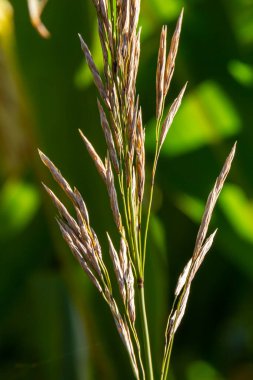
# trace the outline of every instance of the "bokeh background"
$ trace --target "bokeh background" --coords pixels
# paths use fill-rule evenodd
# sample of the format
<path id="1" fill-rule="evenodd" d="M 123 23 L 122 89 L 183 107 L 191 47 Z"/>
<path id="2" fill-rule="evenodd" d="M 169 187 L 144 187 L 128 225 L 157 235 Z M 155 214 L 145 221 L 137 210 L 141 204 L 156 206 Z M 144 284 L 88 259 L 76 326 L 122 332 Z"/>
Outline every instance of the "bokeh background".
<path id="1" fill-rule="evenodd" d="M 0 378 L 4 380 L 55 380 L 132 379 L 127 356 L 117 334 L 109 311 L 72 257 L 61 237 L 54 219 L 56 213 L 41 187 L 42 180 L 62 196 L 38 158 L 37 147 L 41 148 L 61 169 L 66 178 L 81 191 L 89 207 L 91 220 L 104 246 L 106 230 L 111 232 L 113 224 L 106 192 L 77 132 L 80 127 L 101 153 L 106 154 L 96 106 L 96 92 L 82 54 L 77 36 L 79 31 L 88 43 L 100 68 L 102 64 L 96 28 L 95 13 L 90 0 L 50 0 L 43 14 L 43 20 L 51 33 L 51 39 L 41 39 L 30 23 L 26 0 L 0 0 Z M 165 143 L 159 166 L 150 234 L 146 281 L 146 292 L 156 372 L 160 367 L 165 324 L 178 275 L 191 255 L 204 203 L 224 160 L 234 142 L 238 139 L 238 149 L 231 173 L 216 208 L 211 230 L 218 226 L 219 230 L 214 246 L 194 282 L 186 315 L 175 340 L 170 376 L 171 380 L 253 380 L 253 81 L 253 0 L 143 0 L 140 24 L 143 28 L 141 58 L 138 86 L 146 128 L 147 174 L 149 178 L 154 148 L 155 77 L 158 43 L 162 24 L 168 24 L 170 36 L 181 8 L 185 7 L 184 23 L 174 79 L 168 101 L 168 105 L 188 79 L 189 84 L 182 106 Z"/>

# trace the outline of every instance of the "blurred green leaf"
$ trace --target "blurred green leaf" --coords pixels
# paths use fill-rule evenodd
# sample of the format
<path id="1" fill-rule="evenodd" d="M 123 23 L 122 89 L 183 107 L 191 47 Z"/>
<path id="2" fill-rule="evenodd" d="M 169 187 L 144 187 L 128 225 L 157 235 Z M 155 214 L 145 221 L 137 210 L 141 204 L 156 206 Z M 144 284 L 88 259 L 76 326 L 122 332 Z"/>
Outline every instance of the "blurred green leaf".
<path id="1" fill-rule="evenodd" d="M 233 184 L 226 184 L 220 196 L 220 205 L 230 224 L 234 231 L 241 237 L 251 243 L 253 243 L 253 202 L 248 199 L 242 189 L 237 186 Z"/>
<path id="2" fill-rule="evenodd" d="M 178 16 L 183 6 L 183 1 L 181 0 L 172 0 L 168 1 L 160 0 L 149 0 L 149 2 L 150 6 L 157 16 L 161 19 L 171 20 L 172 19 Z"/>
<path id="3" fill-rule="evenodd" d="M 251 44 L 253 41 L 253 22 L 252 24 L 253 13 L 252 0 L 234 0 L 229 3 L 229 14 L 231 22 L 233 26 L 234 32 L 237 37 L 239 43 L 244 44 Z"/>
<path id="4" fill-rule="evenodd" d="M 231 60 L 228 65 L 228 69 L 230 73 L 234 78 L 237 81 L 241 84 L 247 86 L 252 86 L 253 84 L 253 67 L 240 61 L 235 60 Z"/>
<path id="5" fill-rule="evenodd" d="M 2 188 L 0 195 L 0 223 L 1 227 L 0 234 L 0 238 L 6 238 L 11 236 L 23 230 L 32 219 L 37 211 L 40 203 L 40 197 L 38 191 L 34 185 L 26 183 L 21 181 L 15 180 L 8 180 Z"/>
<path id="6" fill-rule="evenodd" d="M 160 0 L 149 0 L 142 3 L 142 11 L 140 15 L 140 23 L 142 30 L 142 38 L 144 39 L 149 36 L 156 31 L 161 29 L 162 23 L 166 24 L 171 21 L 177 19 L 183 6 L 183 0 L 172 0 L 168 1 Z M 172 31 L 170 30 L 168 35 L 172 36 Z"/>
<path id="7" fill-rule="evenodd" d="M 184 98 L 180 109 L 174 120 L 172 127 L 164 144 L 161 154 L 174 156 L 189 152 L 199 148 L 207 144 L 214 143 L 223 139 L 223 138 L 232 136 L 238 133 L 241 127 L 241 123 L 240 118 L 234 106 L 228 96 L 216 82 L 208 81 L 202 84 Z M 154 150 L 155 134 L 155 120 L 151 120 L 146 129 L 147 138 L 146 139 L 146 145 L 149 150 Z"/>
<path id="8" fill-rule="evenodd" d="M 203 214 L 205 205 L 203 201 L 187 194 L 178 194 L 177 193 L 175 202 L 178 208 L 186 215 L 192 220 L 195 222 L 200 222 L 201 219 Z"/>
<path id="9" fill-rule="evenodd" d="M 87 378 L 87 372 L 86 361 L 88 350 L 84 327 L 81 322 L 80 317 L 74 307 L 62 277 L 55 273 L 36 273 L 36 275 L 30 278 L 28 285 L 28 291 L 27 302 L 29 302 L 31 315 L 30 328 L 33 339 L 36 343 L 37 351 L 34 352 L 34 361 L 38 356 L 41 361 L 35 362 L 34 377 L 36 377 L 36 367 L 39 367 L 45 379 L 51 379 L 60 378 L 64 380 L 73 379 L 77 379 Z"/>
<path id="10" fill-rule="evenodd" d="M 153 214 L 150 222 L 151 224 L 150 232 L 151 230 L 151 234 L 153 241 L 154 245 L 155 245 L 159 252 L 160 253 L 165 257 L 166 257 L 166 248 L 167 250 L 166 243 L 166 239 L 164 227 L 159 218 L 158 218 L 154 215 Z"/>
<path id="11" fill-rule="evenodd" d="M 215 368 L 213 368 L 209 363 L 202 361 L 195 361 L 190 364 L 187 371 L 187 380 L 222 380 L 222 378 Z"/>

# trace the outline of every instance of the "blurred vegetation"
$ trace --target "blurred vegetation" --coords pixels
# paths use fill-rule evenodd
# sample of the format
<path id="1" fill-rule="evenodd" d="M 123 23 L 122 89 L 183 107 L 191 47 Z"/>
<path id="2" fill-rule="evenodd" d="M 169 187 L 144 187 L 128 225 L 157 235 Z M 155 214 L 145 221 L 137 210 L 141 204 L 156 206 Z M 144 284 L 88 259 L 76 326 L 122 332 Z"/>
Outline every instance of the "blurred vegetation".
<path id="1" fill-rule="evenodd" d="M 87 201 L 92 221 L 103 244 L 106 230 L 113 230 L 108 198 L 77 132 L 78 127 L 83 130 L 102 154 L 106 153 L 96 107 L 96 92 L 86 67 L 77 36 L 79 31 L 88 42 L 98 65 L 102 66 L 92 2 L 88 0 L 63 1 L 49 0 L 42 17 L 51 34 L 51 39 L 43 40 L 31 25 L 26 2 L 18 0 L 0 0 L 0 324 L 0 378 L 8 380 L 37 380 L 131 379 L 128 361 L 109 312 L 75 262 L 62 240 L 54 219 L 55 211 L 41 189 L 40 180 L 44 181 L 59 193 L 37 156 L 38 145 L 60 167 L 67 179 L 78 187 Z M 177 277 L 191 254 L 205 199 L 234 140 L 238 140 L 237 156 L 230 175 L 217 207 L 213 224 L 220 229 L 213 248 L 194 283 L 185 319 L 176 338 L 172 360 L 171 380 L 253 380 L 253 374 L 253 169 L 253 0 L 247 0 L 167 0 L 142 0 L 141 23 L 143 27 L 141 61 L 138 84 L 146 128 L 148 170 L 151 165 L 154 147 L 153 120 L 155 109 L 155 73 L 160 30 L 163 23 L 172 31 L 181 7 L 186 7 L 181 42 L 171 94 L 171 101 L 187 79 L 190 83 L 181 109 L 168 136 L 159 166 L 147 266 L 147 299 L 155 361 L 159 369 L 163 344 L 163 332 Z"/>

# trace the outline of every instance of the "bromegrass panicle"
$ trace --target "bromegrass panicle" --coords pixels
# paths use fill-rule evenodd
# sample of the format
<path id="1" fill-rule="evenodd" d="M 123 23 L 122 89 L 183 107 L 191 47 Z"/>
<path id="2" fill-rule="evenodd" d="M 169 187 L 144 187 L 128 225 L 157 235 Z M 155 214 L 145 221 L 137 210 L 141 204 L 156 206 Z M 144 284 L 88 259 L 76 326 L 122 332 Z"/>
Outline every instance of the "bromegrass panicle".
<path id="1" fill-rule="evenodd" d="M 111 260 L 119 291 L 115 293 L 114 284 L 97 236 L 91 225 L 87 207 L 79 191 L 72 188 L 56 167 L 45 154 L 39 151 L 41 159 L 72 203 L 76 215 L 75 219 L 53 192 L 44 184 L 46 190 L 56 207 L 59 215 L 57 219 L 62 235 L 74 256 L 108 305 L 111 311 L 118 331 L 128 354 L 134 377 L 139 380 L 154 380 L 152 355 L 145 301 L 145 264 L 149 226 L 156 172 L 159 155 L 173 121 L 179 109 L 186 89 L 186 84 L 172 103 L 166 116 L 164 114 L 167 96 L 174 71 L 182 24 L 183 10 L 179 16 L 167 56 L 167 26 L 163 26 L 161 31 L 156 74 L 156 133 L 154 162 L 149 186 L 145 186 L 146 177 L 145 160 L 145 130 L 143 126 L 141 107 L 136 88 L 137 73 L 139 68 L 141 30 L 138 26 L 140 7 L 140 0 L 93 0 L 97 15 L 98 27 L 104 66 L 103 75 L 100 75 L 91 53 L 83 38 L 79 35 L 82 49 L 100 97 L 98 104 L 101 125 L 104 133 L 107 156 L 102 160 L 86 136 L 79 130 L 82 139 L 107 189 L 113 217 L 118 232 L 119 250 L 107 232 L 109 251 L 107 255 Z M 175 334 L 185 313 L 192 282 L 206 255 L 212 246 L 217 229 L 206 239 L 211 217 L 219 195 L 231 166 L 235 151 L 235 144 L 208 198 L 192 257 L 179 277 L 175 292 L 175 298 L 169 316 L 165 333 L 165 343 L 160 380 L 167 380 L 171 352 Z M 148 205 L 147 210 L 143 204 L 145 188 Z M 142 339 L 140 335 L 138 319 L 141 321 Z M 135 300 L 139 298 L 139 308 Z"/>

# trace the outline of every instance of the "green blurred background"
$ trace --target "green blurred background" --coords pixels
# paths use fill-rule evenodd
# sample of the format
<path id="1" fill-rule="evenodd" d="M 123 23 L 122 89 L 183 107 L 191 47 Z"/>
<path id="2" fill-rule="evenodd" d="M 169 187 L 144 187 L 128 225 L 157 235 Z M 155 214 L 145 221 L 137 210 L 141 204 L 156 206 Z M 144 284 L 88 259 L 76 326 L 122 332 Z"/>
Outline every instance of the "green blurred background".
<path id="1" fill-rule="evenodd" d="M 61 169 L 66 178 L 81 191 L 89 207 L 91 220 L 104 247 L 105 231 L 114 230 L 109 203 L 103 186 L 77 132 L 80 127 L 102 155 L 106 152 L 96 107 L 96 92 L 80 49 L 77 33 L 81 33 L 90 46 L 99 67 L 102 63 L 96 29 L 95 13 L 90 0 L 49 0 L 42 17 L 52 36 L 49 40 L 43 40 L 31 26 L 26 2 L 18 0 L 0 0 L 0 378 L 4 380 L 55 380 L 132 379 L 127 356 L 117 334 L 109 311 L 72 257 L 61 237 L 54 219 L 55 212 L 50 201 L 41 189 L 42 180 L 62 196 L 38 158 L 37 147 L 41 148 Z M 180 112 L 175 121 L 163 149 L 158 172 L 150 236 L 146 278 L 146 291 L 156 371 L 160 368 L 164 329 L 177 278 L 192 252 L 204 203 L 224 160 L 234 141 L 238 140 L 237 154 L 227 183 L 221 195 L 211 227 L 220 227 L 215 244 L 194 282 L 186 315 L 176 337 L 172 359 L 171 380 L 253 380 L 253 374 L 253 152 L 253 0 L 143 0 L 140 24 L 143 28 L 141 58 L 138 86 L 146 128 L 147 168 L 149 177 L 154 149 L 155 77 L 158 43 L 162 24 L 168 24 L 170 37 L 181 7 L 186 7 L 181 41 L 173 84 L 169 96 L 168 105 L 187 79 L 189 84 Z"/>

